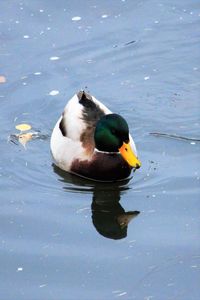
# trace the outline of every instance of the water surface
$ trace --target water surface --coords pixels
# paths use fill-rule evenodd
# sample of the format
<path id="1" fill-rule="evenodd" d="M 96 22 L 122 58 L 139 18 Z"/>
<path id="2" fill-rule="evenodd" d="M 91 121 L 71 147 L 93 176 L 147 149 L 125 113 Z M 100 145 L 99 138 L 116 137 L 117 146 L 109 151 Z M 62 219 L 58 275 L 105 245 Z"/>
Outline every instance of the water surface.
<path id="1" fill-rule="evenodd" d="M 199 102 L 200 80 L 200 46 L 199 40 L 200 6 L 199 1 L 152 1 L 104 1 L 57 1 L 1 1 L 0 5 L 0 74 L 6 77 L 6 83 L 0 85 L 0 125 L 1 129 L 0 144 L 1 153 L 0 166 L 0 228 L 1 232 L 0 247 L 0 298 L 7 300 L 100 300 L 122 299 L 151 300 L 197 300 L 200 296 L 199 280 L 200 270 L 199 211 L 200 177 L 199 142 L 179 140 L 152 136 L 149 132 L 160 132 L 200 139 Z M 129 181 L 118 184 L 95 184 L 60 172 L 53 164 L 49 148 L 49 137 L 53 127 L 68 100 L 76 91 L 85 88 L 112 110 L 123 115 L 127 119 L 142 162 L 142 168 L 134 173 Z M 8 142 L 8 137 L 17 132 L 14 126 L 25 121 L 47 138 L 28 141 L 26 149 L 20 144 Z M 131 213 L 135 216 L 126 228 L 120 229 L 116 223 L 116 217 L 125 213 Z"/>

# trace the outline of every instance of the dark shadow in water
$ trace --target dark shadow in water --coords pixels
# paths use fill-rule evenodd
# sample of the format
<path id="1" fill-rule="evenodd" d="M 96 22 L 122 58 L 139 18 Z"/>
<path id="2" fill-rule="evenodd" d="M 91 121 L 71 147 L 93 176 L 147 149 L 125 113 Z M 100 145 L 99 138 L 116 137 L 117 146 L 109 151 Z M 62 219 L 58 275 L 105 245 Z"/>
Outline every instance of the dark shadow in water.
<path id="1" fill-rule="evenodd" d="M 63 188 L 69 191 L 85 193 L 93 193 L 91 208 L 92 214 L 92 220 L 93 224 L 96 229 L 102 236 L 116 240 L 124 238 L 127 236 L 127 231 L 130 221 L 140 213 L 139 211 L 129 211 L 125 212 L 124 208 L 119 204 L 122 193 L 129 189 L 128 185 L 129 179 L 120 182 L 110 183 L 94 182 L 68 173 L 61 170 L 57 166 L 53 165 L 54 171 L 57 174 L 62 178 L 61 181 L 68 185 Z"/>

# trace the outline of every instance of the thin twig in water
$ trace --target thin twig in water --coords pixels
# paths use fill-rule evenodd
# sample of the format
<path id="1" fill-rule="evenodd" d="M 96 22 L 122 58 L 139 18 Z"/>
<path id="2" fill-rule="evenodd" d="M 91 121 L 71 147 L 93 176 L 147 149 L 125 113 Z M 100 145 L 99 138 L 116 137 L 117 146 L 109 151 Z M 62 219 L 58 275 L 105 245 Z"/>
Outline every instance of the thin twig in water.
<path id="1" fill-rule="evenodd" d="M 163 133 L 157 132 L 150 132 L 149 134 L 154 136 L 163 137 L 173 138 L 176 139 L 188 141 L 200 142 L 200 139 L 196 138 L 193 138 L 181 136 L 174 134 Z"/>

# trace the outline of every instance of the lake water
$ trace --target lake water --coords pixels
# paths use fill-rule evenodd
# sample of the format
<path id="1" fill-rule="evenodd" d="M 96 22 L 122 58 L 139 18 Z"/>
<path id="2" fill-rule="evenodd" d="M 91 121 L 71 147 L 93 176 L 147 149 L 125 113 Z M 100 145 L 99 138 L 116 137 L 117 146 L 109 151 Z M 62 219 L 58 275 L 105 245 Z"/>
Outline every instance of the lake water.
<path id="1" fill-rule="evenodd" d="M 187 0 L 179 1 L 90 0 L 84 1 L 0 0 L 0 75 L 5 77 L 6 82 L 0 84 L 0 151 L 0 299 L 5 300 L 108 300 L 116 299 L 157 300 L 200 300 L 200 241 L 199 237 L 200 221 L 200 142 L 152 136 L 150 132 L 175 134 L 200 140 L 200 2 Z M 95 184 L 61 172 L 53 165 L 49 145 L 51 132 L 67 101 L 79 90 L 86 88 L 113 111 L 122 114 L 128 122 L 137 147 L 142 166 L 129 181 L 118 184 Z M 40 131 L 42 137 L 28 142 L 25 149 L 20 143 L 9 141 L 9 136 L 17 133 L 15 126 L 23 122 L 30 124 L 35 131 Z M 118 228 L 115 217 L 125 212 L 133 212 L 134 218 L 126 228 Z"/>

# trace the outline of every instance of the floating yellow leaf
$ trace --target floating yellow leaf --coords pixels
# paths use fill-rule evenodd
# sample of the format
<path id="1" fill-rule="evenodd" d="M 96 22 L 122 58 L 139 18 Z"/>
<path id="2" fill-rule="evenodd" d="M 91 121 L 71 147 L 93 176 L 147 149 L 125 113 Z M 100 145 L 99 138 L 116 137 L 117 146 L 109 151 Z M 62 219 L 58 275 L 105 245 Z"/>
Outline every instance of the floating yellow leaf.
<path id="1" fill-rule="evenodd" d="M 31 129 L 31 125 L 27 124 L 23 123 L 25 124 L 19 124 L 15 126 L 16 129 L 22 131 L 26 131 Z"/>

